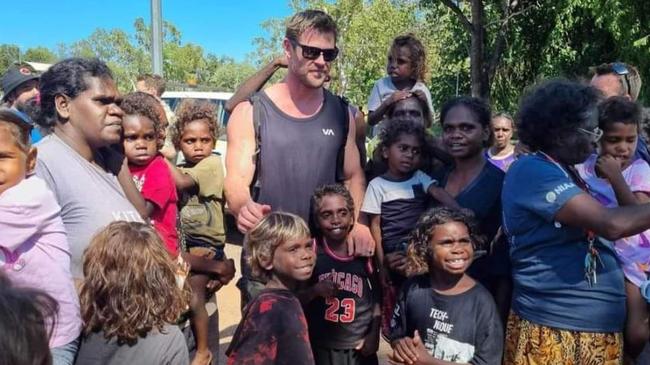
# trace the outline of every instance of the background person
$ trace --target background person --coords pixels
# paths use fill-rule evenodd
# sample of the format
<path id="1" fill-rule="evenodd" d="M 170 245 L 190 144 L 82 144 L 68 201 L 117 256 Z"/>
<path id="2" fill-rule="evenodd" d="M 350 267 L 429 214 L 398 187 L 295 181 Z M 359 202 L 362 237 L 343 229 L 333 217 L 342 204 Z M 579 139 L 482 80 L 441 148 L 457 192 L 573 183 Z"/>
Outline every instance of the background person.
<path id="1" fill-rule="evenodd" d="M 515 147 L 512 143 L 512 139 L 514 132 L 514 121 L 512 117 L 506 113 L 498 113 L 492 116 L 490 127 L 494 136 L 494 141 L 492 145 L 486 149 L 486 156 L 489 162 L 490 162 L 503 171 L 506 172 L 509 167 L 515 159 Z"/>
<path id="2" fill-rule="evenodd" d="M 160 149 L 161 154 L 170 160 L 174 161 L 178 153 L 174 148 L 170 135 L 171 131 L 171 126 L 175 125 L 176 119 L 175 115 L 167 104 L 161 99 L 166 89 L 166 80 L 159 75 L 153 74 L 142 74 L 137 77 L 136 86 L 136 90 L 154 96 L 162 108 L 159 112 L 160 116 L 161 126 L 159 134 L 163 143 Z"/>
<path id="3" fill-rule="evenodd" d="M 17 109 L 24 113 L 25 118 L 30 124 L 35 125 L 34 120 L 37 113 L 40 102 L 39 83 L 39 77 L 30 65 L 24 64 L 10 67 L 3 76 L 0 82 L 2 88 L 3 94 L 2 100 L 0 100 L 0 104 L 6 107 Z M 37 128 L 33 128 L 31 132 L 31 139 L 32 143 L 38 142 L 42 137 L 42 132 Z"/>

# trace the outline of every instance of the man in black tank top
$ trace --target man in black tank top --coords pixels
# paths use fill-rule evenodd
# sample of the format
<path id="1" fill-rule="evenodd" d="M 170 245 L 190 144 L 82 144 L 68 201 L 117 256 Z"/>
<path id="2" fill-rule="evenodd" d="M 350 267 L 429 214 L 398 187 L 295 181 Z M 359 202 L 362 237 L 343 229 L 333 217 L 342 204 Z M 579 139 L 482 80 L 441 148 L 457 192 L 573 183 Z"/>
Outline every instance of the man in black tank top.
<path id="1" fill-rule="evenodd" d="M 307 10 L 294 15 L 288 24 L 283 46 L 288 65 L 287 76 L 280 82 L 271 86 L 259 94 L 255 107 L 249 102 L 240 103 L 234 108 L 227 127 L 228 149 L 227 147 L 225 188 L 228 207 L 237 218 L 238 229 L 246 233 L 266 214 L 273 210 L 282 210 L 297 214 L 307 221 L 311 194 L 319 185 L 337 182 L 337 154 L 345 137 L 342 168 L 339 178 L 349 188 L 357 208 L 361 206 L 365 190 L 365 181 L 359 158 L 359 153 L 355 145 L 355 125 L 351 112 L 345 108 L 338 98 L 325 90 L 323 85 L 330 72 L 330 65 L 337 55 L 336 40 L 337 31 L 333 18 L 321 11 Z M 374 242 L 366 224 L 356 224 L 351 236 L 350 251 L 357 255 L 372 256 L 374 252 Z M 256 175 L 259 193 L 255 202 L 251 196 L 249 188 Z M 254 122 L 254 108 L 260 107 L 257 134 Z"/>

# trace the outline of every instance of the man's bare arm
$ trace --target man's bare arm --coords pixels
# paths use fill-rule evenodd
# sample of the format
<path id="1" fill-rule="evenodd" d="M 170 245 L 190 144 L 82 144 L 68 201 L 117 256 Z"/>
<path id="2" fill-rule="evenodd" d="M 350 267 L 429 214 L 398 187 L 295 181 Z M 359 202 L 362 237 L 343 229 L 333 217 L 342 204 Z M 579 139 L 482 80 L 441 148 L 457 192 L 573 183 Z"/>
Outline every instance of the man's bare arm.
<path id="1" fill-rule="evenodd" d="M 270 211 L 270 207 L 258 204 L 252 201 L 249 189 L 255 170 L 255 156 L 256 150 L 255 133 L 253 125 L 253 106 L 248 102 L 243 102 L 236 107 L 232 114 L 227 127 L 227 139 L 228 143 L 226 157 L 225 194 L 229 209 L 237 218 L 238 229 L 244 233 L 251 229 L 262 217 Z"/>
<path id="2" fill-rule="evenodd" d="M 274 59 L 239 86 L 232 97 L 225 103 L 225 108 L 228 113 L 232 113 L 237 105 L 246 100 L 255 92 L 260 90 L 268 81 L 278 69 L 287 67 L 287 61 L 285 56 L 281 56 Z"/>
<path id="3" fill-rule="evenodd" d="M 354 227 L 348 240 L 348 253 L 359 256 L 373 256 L 375 244 L 364 216 L 359 214 L 365 193 L 365 177 L 360 163 L 359 154 L 355 141 L 356 136 L 355 119 L 353 113 L 349 111 L 349 129 L 345 147 L 344 172 L 345 185 L 351 193 L 355 206 L 355 217 L 358 223 Z"/>
<path id="4" fill-rule="evenodd" d="M 240 209 L 247 201 L 251 199 L 249 188 L 253 178 L 255 169 L 254 160 L 254 155 L 256 146 L 255 141 L 255 134 L 252 120 L 253 106 L 248 102 L 242 102 L 234 110 L 229 120 L 227 127 L 227 146 L 226 161 L 225 194 L 229 209 L 236 215 L 238 214 Z"/>
<path id="5" fill-rule="evenodd" d="M 345 147 L 344 160 L 344 173 L 345 185 L 351 193 L 355 206 L 355 219 L 359 219 L 359 214 L 365 193 L 365 189 L 366 187 L 364 174 L 360 164 L 359 152 L 356 146 L 356 126 L 355 117 L 350 110 L 349 113 L 349 129 Z"/>

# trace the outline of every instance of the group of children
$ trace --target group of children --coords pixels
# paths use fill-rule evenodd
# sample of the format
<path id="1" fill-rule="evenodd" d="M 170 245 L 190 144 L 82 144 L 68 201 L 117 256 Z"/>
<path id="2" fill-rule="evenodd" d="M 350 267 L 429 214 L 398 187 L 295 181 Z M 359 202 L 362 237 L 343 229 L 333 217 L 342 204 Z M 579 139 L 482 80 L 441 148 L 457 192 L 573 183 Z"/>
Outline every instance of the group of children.
<path id="1" fill-rule="evenodd" d="M 380 334 L 392 345 L 391 361 L 398 364 L 436 364 L 445 363 L 500 364 L 504 339 L 503 309 L 495 305 L 495 295 L 467 273 L 479 249 L 494 256 L 493 246 L 499 235 L 498 223 L 488 239 L 480 214 L 459 199 L 484 172 L 484 164 L 476 171 L 459 163 L 440 182 L 421 169 L 423 162 L 430 160 L 436 145 L 427 131 L 426 116 L 384 118 L 393 105 L 422 89 L 430 107 L 430 95 L 423 84 L 425 59 L 422 45 L 411 35 L 396 38 L 388 57 L 388 76 L 375 84 L 369 104 L 371 124 L 383 121 L 376 154 L 383 167 L 369 183 L 360 212 L 367 217 L 377 250 L 374 259 L 348 255 L 346 242 L 356 220 L 353 198 L 344 186 L 336 184 L 319 187 L 313 194 L 309 223 L 290 213 L 270 212 L 245 237 L 252 273 L 266 283 L 265 289 L 245 307 L 240 324 L 227 351 L 228 363 L 329 364 L 376 364 Z M 134 181 L 144 200 L 150 224 L 115 222 L 96 234 L 84 255 L 84 278 L 78 297 L 69 272 L 69 253 L 59 209 L 42 181 L 32 175 L 37 151 L 29 144 L 30 127 L 15 111 L 0 109 L 0 251 L 4 272 L 14 284 L 41 289 L 56 300 L 58 318 L 31 316 L 36 322 L 52 326 L 49 347 L 60 356 L 76 352 L 78 334 L 83 334 L 76 363 L 135 363 L 144 353 L 158 363 L 187 364 L 187 349 L 176 323 L 188 313 L 196 343 L 195 365 L 211 363 L 205 302 L 209 292 L 229 283 L 234 275 L 233 260 L 225 258 L 224 171 L 220 157 L 213 152 L 219 132 L 213 104 L 185 100 L 179 107 L 171 138 L 185 160 L 174 165 L 159 154 L 166 132 L 159 100 L 137 91 L 123 97 L 123 150 Z M 576 169 L 604 206 L 648 203 L 650 166 L 634 154 L 639 133 L 639 106 L 622 98 L 612 98 L 601 105 L 599 133 L 601 155 L 593 156 Z M 473 101 L 457 100 L 443 108 L 442 123 L 448 160 L 490 161 L 504 171 L 516 158 L 510 141 L 514 123 L 506 114 L 494 117 L 491 132 Z M 616 248 L 628 281 L 628 330 L 636 333 L 649 331 L 639 318 L 647 318 L 647 305 L 639 290 L 650 268 L 650 243 L 645 233 L 617 242 Z M 0 290 L 20 299 L 22 295 L 0 277 Z M 23 363 L 19 357 L 0 353 L 2 363 Z M 11 304 L 0 295 L 0 310 L 10 313 Z M 39 336 L 26 325 L 17 337 Z M 46 299 L 37 299 L 40 309 L 54 305 Z M 485 149 L 493 134 L 497 136 L 494 147 Z M 35 280 L 46 275 L 53 279 L 46 282 Z"/>

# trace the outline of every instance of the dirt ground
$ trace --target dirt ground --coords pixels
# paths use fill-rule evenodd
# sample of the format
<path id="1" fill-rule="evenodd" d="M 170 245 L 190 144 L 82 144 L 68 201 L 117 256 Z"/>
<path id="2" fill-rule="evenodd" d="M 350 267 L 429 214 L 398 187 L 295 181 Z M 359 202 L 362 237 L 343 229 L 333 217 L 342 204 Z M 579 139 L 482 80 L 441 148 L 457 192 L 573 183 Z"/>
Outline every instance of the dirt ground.
<path id="1" fill-rule="evenodd" d="M 239 264 L 241 252 L 241 246 L 238 244 L 232 244 L 228 243 L 225 250 L 227 257 L 234 259 L 237 267 L 237 274 L 231 283 L 217 292 L 217 300 L 219 311 L 219 317 L 220 339 L 218 365 L 222 365 L 226 364 L 225 352 L 231 341 L 234 333 L 241 318 L 240 305 L 240 293 L 235 284 L 239 278 L 240 268 Z M 380 365 L 388 364 L 387 358 L 387 354 L 390 349 L 389 345 L 382 340 L 378 354 Z"/>

